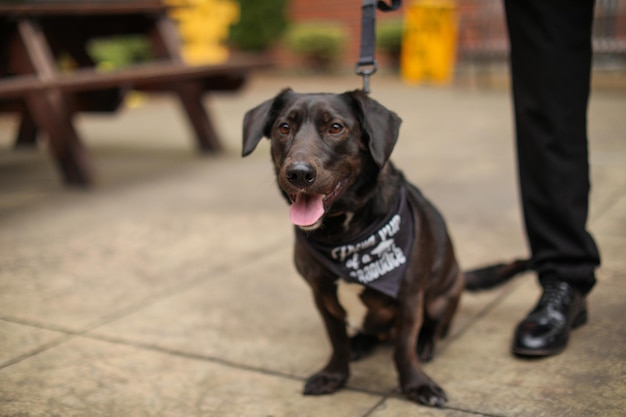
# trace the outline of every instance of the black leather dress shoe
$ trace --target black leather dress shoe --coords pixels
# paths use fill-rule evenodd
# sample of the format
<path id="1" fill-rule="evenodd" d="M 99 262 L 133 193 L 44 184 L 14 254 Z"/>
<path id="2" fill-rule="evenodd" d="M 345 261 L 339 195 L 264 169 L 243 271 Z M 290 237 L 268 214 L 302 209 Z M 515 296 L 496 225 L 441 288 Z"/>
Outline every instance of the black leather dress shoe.
<path id="1" fill-rule="evenodd" d="M 580 292 L 567 283 L 554 279 L 543 280 L 543 293 L 538 303 L 525 319 L 518 325 L 515 331 L 512 348 L 512 352 L 516 355 L 524 357 L 537 357 L 554 355 L 560 353 L 566 348 L 570 331 L 586 323 L 587 319 L 587 310 L 586 301 Z"/>

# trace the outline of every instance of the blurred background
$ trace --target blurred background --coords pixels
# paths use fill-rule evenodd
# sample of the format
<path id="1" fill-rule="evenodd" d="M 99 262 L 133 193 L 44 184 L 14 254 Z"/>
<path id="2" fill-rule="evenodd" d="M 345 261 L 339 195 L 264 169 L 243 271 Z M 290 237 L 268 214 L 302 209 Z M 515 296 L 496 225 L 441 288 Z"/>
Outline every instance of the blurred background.
<path id="1" fill-rule="evenodd" d="M 191 63 L 219 62 L 227 59 L 230 51 L 261 52 L 271 56 L 275 71 L 291 74 L 326 73 L 350 73 L 358 57 L 360 42 L 361 0 L 263 0 L 163 0 L 173 6 L 192 6 L 170 12 L 178 24 L 186 59 Z M 397 74 L 410 83 L 432 83 L 441 84 L 456 82 L 483 87 L 499 86 L 506 80 L 508 44 L 503 6 L 501 0 L 414 0 L 404 2 L 399 10 L 387 13 L 377 12 L 377 58 L 381 71 Z M 594 70 L 602 76 L 596 82 L 610 88 L 626 88 L 623 72 L 626 68 L 626 0 L 597 0 L 594 27 Z M 95 41 L 92 52 L 104 67 L 117 67 L 146 59 L 147 40 L 135 38 L 111 40 Z"/>
<path id="2" fill-rule="evenodd" d="M 134 4 L 158 3 L 166 5 L 180 43 L 180 55 L 188 66 L 226 65 L 234 58 L 240 56 L 262 57 L 271 65 L 256 68 L 239 81 L 247 80 L 246 88 L 267 85 L 272 79 L 277 90 L 299 81 L 311 84 L 311 91 L 327 90 L 334 84 L 339 90 L 359 88 L 362 82 L 352 74 L 359 56 L 362 0 L 161 0 L 119 1 L 0 0 L 0 6 L 37 4 L 47 6 L 63 5 L 116 4 L 130 7 Z M 445 87 L 476 91 L 496 90 L 508 95 L 509 77 L 507 60 L 509 48 L 502 0 L 405 0 L 397 11 L 376 13 L 376 54 L 378 73 L 372 82 L 396 82 L 404 86 Z M 108 91 L 98 92 L 99 107 L 76 115 L 76 122 L 81 131 L 87 133 L 89 148 L 112 143 L 118 145 L 149 143 L 150 147 L 175 148 L 180 146 L 189 152 L 188 136 L 193 135 L 179 118 L 166 119 L 158 126 L 149 121 L 155 113 L 146 103 L 158 104 L 168 116 L 172 112 L 162 103 L 170 103 L 163 94 L 152 95 L 121 83 Z M 593 33 L 594 52 L 592 86 L 595 91 L 626 92 L 626 0 L 596 0 Z M 90 38 L 86 42 L 89 62 L 102 72 L 153 63 L 157 59 L 149 35 L 136 33 Z M 229 90 L 243 94 L 231 94 L 239 112 L 245 107 L 245 90 L 238 90 L 241 83 L 221 88 L 219 79 L 205 94 L 204 107 L 216 116 L 213 122 L 226 150 L 238 153 L 240 137 L 239 125 L 242 115 L 223 111 Z M 10 98 L 0 100 L 0 148 L 7 151 L 0 155 L 3 161 L 12 165 L 18 156 L 22 162 L 42 153 L 14 152 L 16 137 L 22 130 L 15 101 Z M 75 56 L 60 49 L 54 55 L 58 71 L 70 75 L 85 63 L 75 62 Z M 0 76 L 11 82 L 11 63 L 0 58 Z M 15 179 L 0 178 L 0 186 L 10 189 L 20 188 Z M 59 178 L 43 173 L 45 187 Z M 145 113 L 145 120 L 131 123 L 132 117 Z M 111 171 L 100 169 L 105 183 Z M 146 108 L 143 112 L 130 113 L 124 110 Z M 8 7 L 0 12 L 10 19 Z"/>
<path id="3" fill-rule="evenodd" d="M 262 57 L 271 64 L 250 71 L 247 87 L 267 84 L 270 78 L 278 89 L 300 80 L 309 83 L 312 91 L 328 90 L 332 79 L 339 89 L 354 89 L 360 86 L 360 80 L 352 74 L 359 56 L 362 0 L 162 0 L 141 0 L 122 2 L 118 0 L 80 1 L 38 0 L 0 0 L 0 5 L 63 5 L 115 4 L 127 6 L 150 3 L 165 4 L 180 43 L 180 55 L 188 66 L 226 65 L 236 56 Z M 397 11 L 376 13 L 376 55 L 378 70 L 374 83 L 384 80 L 410 86 L 445 87 L 479 91 L 497 90 L 508 95 L 509 77 L 507 60 L 509 48 L 502 0 L 405 0 Z M 75 115 L 79 129 L 87 133 L 89 148 L 110 142 L 118 145 L 148 143 L 153 146 L 189 148 L 188 138 L 181 138 L 180 128 L 192 135 L 180 118 L 167 119 L 158 127 L 149 121 L 155 115 L 149 107 L 142 113 L 130 113 L 124 110 L 143 108 L 146 104 L 169 103 L 162 95 L 150 95 L 121 83 L 97 96 L 101 107 Z M 626 0 L 596 0 L 593 33 L 594 60 L 592 84 L 594 91 L 626 91 Z M 89 38 L 86 42 L 89 62 L 102 72 L 153 63 L 157 59 L 149 33 Z M 224 112 L 226 96 L 221 90 L 238 91 L 241 83 L 221 88 L 219 79 L 206 93 L 203 105 L 217 116 L 213 122 L 226 150 L 238 153 L 240 137 L 239 126 L 242 115 Z M 42 153 L 14 153 L 15 138 L 22 128 L 14 101 L 10 98 L 0 100 L 0 146 L 7 151 L 0 155 L 6 163 L 13 164 L 18 156 L 23 161 Z M 70 75 L 84 64 L 75 61 L 75 56 L 60 49 L 54 56 L 58 71 Z M 0 58 L 0 76 L 11 82 L 11 63 Z M 0 179 L 0 186 L 10 189 L 19 188 L 14 179 Z M 145 113 L 145 120 L 125 124 L 131 117 Z M 245 107 L 241 94 L 233 94 L 233 103 Z M 99 170 L 105 181 L 111 171 Z M 0 12 L 10 19 L 6 8 Z M 48 180 L 49 174 L 41 174 Z"/>

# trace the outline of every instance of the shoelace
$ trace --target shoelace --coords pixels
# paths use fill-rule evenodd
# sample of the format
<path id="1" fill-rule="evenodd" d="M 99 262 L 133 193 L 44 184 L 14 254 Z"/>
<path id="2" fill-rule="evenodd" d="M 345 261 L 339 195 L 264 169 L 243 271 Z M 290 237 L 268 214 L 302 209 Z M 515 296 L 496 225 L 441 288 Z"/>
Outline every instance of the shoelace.
<path id="1" fill-rule="evenodd" d="M 568 302 L 570 297 L 571 297 L 571 293 L 566 283 L 554 280 L 550 280 L 544 283 L 542 296 L 538 304 L 542 306 L 549 305 L 562 305 Z"/>

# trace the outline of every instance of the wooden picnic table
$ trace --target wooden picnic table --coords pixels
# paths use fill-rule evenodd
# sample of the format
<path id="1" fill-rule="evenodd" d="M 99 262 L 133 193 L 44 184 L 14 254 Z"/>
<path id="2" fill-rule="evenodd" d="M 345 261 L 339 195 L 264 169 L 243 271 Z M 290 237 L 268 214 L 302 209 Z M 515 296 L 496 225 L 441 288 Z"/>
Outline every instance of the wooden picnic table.
<path id="1" fill-rule="evenodd" d="M 16 140 L 17 145 L 35 144 L 39 130 L 47 133 L 49 148 L 66 184 L 88 186 L 94 182 L 93 168 L 87 151 L 73 123 L 73 117 L 77 112 L 92 111 L 114 112 L 121 102 L 125 92 L 130 89 L 171 92 L 177 96 L 194 130 L 199 150 L 203 152 L 219 152 L 222 147 L 209 115 L 202 103 L 205 92 L 217 90 L 236 90 L 241 87 L 250 71 L 269 65 L 263 57 L 237 56 L 222 64 L 191 66 L 184 63 L 181 57 L 181 46 L 175 23 L 168 17 L 166 5 L 154 0 L 117 1 L 104 0 L 93 2 L 38 2 L 32 3 L 0 4 L 0 111 L 20 113 L 20 125 Z M 146 35 L 149 40 L 153 61 L 115 70 L 105 71 L 97 69 L 87 50 L 89 41 L 98 38 L 133 34 Z M 57 62 L 62 53 L 70 57 L 77 67 L 69 71 L 59 71 Z"/>

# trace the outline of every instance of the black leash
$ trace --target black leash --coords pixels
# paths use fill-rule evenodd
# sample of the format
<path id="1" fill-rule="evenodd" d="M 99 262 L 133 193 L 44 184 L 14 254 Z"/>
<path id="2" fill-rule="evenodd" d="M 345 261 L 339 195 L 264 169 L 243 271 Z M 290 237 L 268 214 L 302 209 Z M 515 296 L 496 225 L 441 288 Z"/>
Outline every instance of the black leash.
<path id="1" fill-rule="evenodd" d="M 377 64 L 375 58 L 375 43 L 376 39 L 375 32 L 375 25 L 376 9 L 386 12 L 396 10 L 401 6 L 401 0 L 391 0 L 390 6 L 384 0 L 363 0 L 362 7 L 361 39 L 360 56 L 354 70 L 356 74 L 363 77 L 363 90 L 366 94 L 370 92 L 369 79 L 377 70 Z"/>

